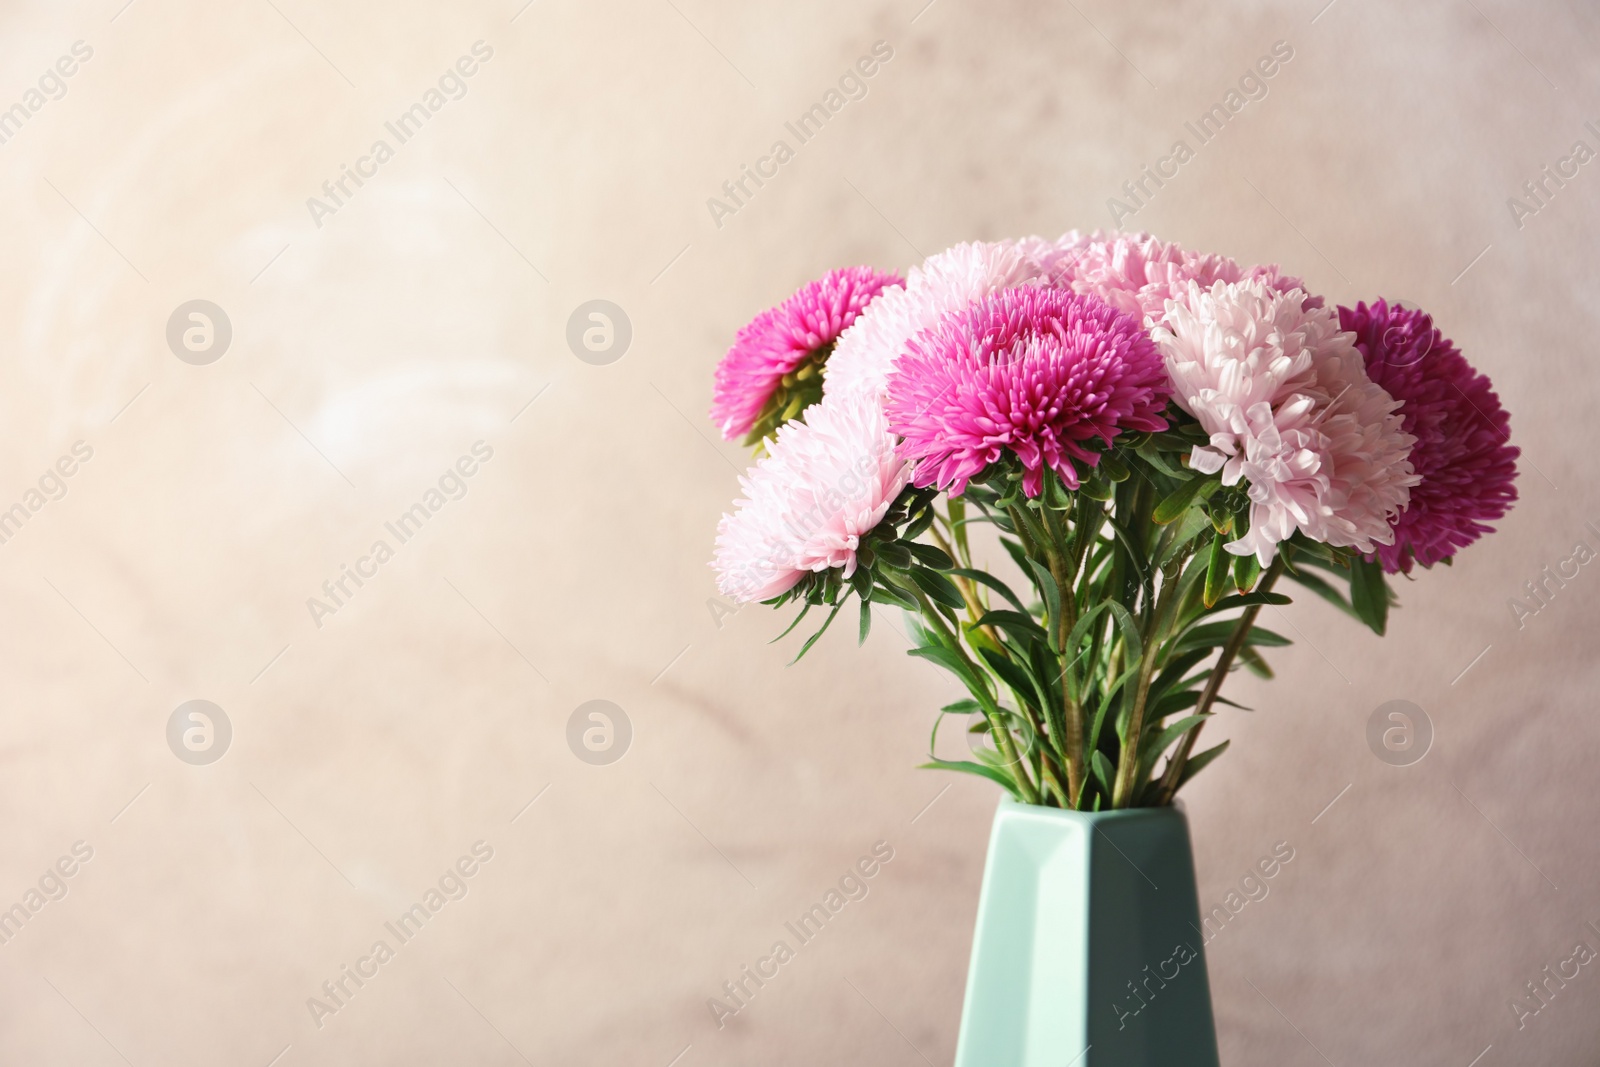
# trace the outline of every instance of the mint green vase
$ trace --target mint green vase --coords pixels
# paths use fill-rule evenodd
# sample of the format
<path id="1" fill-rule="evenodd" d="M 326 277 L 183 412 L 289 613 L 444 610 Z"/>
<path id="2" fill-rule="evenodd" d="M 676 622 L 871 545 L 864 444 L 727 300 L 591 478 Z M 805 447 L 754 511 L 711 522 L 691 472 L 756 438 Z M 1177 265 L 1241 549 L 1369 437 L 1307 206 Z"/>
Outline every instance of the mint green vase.
<path id="1" fill-rule="evenodd" d="M 1020 804 L 1004 799 L 993 824 L 980 899 L 955 1067 L 1218 1067 L 1218 1058 L 1187 821 L 1182 811 L 1172 807 L 1084 813 Z"/>

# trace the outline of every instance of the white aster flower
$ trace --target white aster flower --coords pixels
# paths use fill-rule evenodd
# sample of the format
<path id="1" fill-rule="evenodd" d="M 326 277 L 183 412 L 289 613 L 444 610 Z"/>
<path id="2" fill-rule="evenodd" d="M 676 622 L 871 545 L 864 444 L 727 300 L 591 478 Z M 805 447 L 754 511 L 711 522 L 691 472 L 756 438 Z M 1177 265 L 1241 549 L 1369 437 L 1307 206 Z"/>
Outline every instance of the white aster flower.
<path id="1" fill-rule="evenodd" d="M 807 410 L 803 420 L 782 425 L 768 452 L 741 481 L 742 498 L 736 501 L 736 511 L 721 518 L 713 563 L 721 592 L 740 602 L 765 600 L 787 591 L 807 574 L 840 566 L 846 579 L 854 573 L 861 538 L 877 525 L 909 480 L 911 465 L 895 454 L 895 441 L 878 397 L 864 393 L 829 396 Z"/>

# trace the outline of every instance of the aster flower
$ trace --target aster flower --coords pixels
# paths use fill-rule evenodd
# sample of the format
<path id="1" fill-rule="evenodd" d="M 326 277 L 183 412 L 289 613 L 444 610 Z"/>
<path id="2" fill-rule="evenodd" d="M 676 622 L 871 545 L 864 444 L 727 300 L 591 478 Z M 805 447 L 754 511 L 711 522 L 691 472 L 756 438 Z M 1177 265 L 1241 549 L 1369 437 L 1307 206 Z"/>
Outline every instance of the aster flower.
<path id="1" fill-rule="evenodd" d="M 1034 258 L 1051 263 L 1053 282 L 1099 298 L 1146 324 L 1158 324 L 1165 313 L 1167 300 L 1185 300 L 1192 282 L 1207 290 L 1217 282 L 1263 281 L 1276 292 L 1301 290 L 1308 306 L 1322 307 L 1322 298 L 1307 294 L 1300 279 L 1281 274 L 1275 265 L 1245 268 L 1227 256 L 1189 252 L 1175 243 L 1161 241 L 1144 232 L 1135 235 L 1097 231 L 1084 237 L 1073 230 L 1054 243 L 1054 250 L 1031 249 Z"/>
<path id="2" fill-rule="evenodd" d="M 944 314 L 962 309 L 998 290 L 1026 284 L 1045 284 L 1049 273 L 1027 255 L 1018 241 L 962 243 L 933 256 L 910 271 L 904 289 L 885 292 L 840 338 L 830 362 L 825 388 L 826 393 L 861 391 L 881 396 L 891 368 L 914 336 L 937 323 Z"/>
<path id="3" fill-rule="evenodd" d="M 1342 328 L 1352 331 L 1369 376 L 1400 401 L 1404 431 L 1417 437 L 1410 459 L 1421 480 L 1394 524 L 1395 543 L 1378 547 L 1376 554 L 1387 572 L 1410 571 L 1415 562 L 1427 567 L 1446 559 L 1494 528 L 1485 523 L 1502 517 L 1516 499 L 1516 460 L 1521 451 L 1508 444 L 1508 416 L 1487 377 L 1477 372 L 1435 327 L 1429 314 L 1380 301 L 1338 308 Z"/>
<path id="4" fill-rule="evenodd" d="M 1024 493 L 1035 497 L 1041 492 L 1045 467 L 1057 472 L 1070 489 L 1080 484 L 1072 459 L 1093 468 L 1100 456 L 1084 446 L 1093 439 L 1108 445 L 1122 431 L 1160 431 L 1168 426 L 1161 414 L 1170 391 L 1159 354 L 1136 320 L 1100 301 L 1055 288 L 1021 287 L 1003 290 L 949 315 L 913 338 L 889 375 L 886 408 L 890 429 L 902 438 L 901 454 L 918 462 L 912 481 L 919 487 L 934 485 L 960 496 L 969 481 L 1010 450 L 1024 465 Z"/>
<path id="5" fill-rule="evenodd" d="M 741 481 L 742 495 L 733 514 L 725 514 L 720 522 L 714 561 L 722 594 L 742 602 L 768 599 L 787 591 L 808 573 L 840 567 L 846 579 L 854 573 L 860 540 L 879 523 L 908 481 L 910 465 L 896 454 L 883 410 L 875 397 L 855 394 L 827 398 L 808 410 L 803 421 L 792 421 L 779 428 L 769 451 Z"/>
<path id="6" fill-rule="evenodd" d="M 808 404 L 820 398 L 822 366 L 839 336 L 883 290 L 903 284 L 897 275 L 862 266 L 839 269 L 805 285 L 783 303 L 760 314 L 741 330 L 716 370 L 711 417 L 727 440 L 749 436 L 748 444 L 770 435 L 777 426 L 795 417 Z"/>
<path id="7" fill-rule="evenodd" d="M 1417 478 L 1407 458 L 1415 438 L 1403 431 L 1398 402 L 1369 378 L 1352 334 L 1341 332 L 1335 311 L 1310 305 L 1300 290 L 1279 291 L 1271 280 L 1261 278 L 1234 283 L 1216 282 L 1207 290 L 1192 282 L 1183 298 L 1169 300 L 1162 323 L 1152 331 L 1173 383 L 1175 401 L 1210 434 L 1210 442 L 1192 450 L 1190 465 L 1205 473 L 1221 472 L 1223 485 L 1248 484 L 1251 529 L 1225 547 L 1236 555 L 1254 554 L 1264 567 L 1275 558 L 1277 544 L 1298 530 L 1323 543 L 1370 552 L 1394 540 L 1390 522 L 1406 505 Z"/>

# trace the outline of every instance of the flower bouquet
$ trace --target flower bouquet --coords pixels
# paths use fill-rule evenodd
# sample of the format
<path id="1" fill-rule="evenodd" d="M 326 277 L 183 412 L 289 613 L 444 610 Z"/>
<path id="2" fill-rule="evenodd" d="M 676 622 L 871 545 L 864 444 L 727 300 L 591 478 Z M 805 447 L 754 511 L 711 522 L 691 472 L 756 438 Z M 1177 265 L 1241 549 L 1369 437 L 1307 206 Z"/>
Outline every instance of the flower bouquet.
<path id="1" fill-rule="evenodd" d="M 1127 992 L 1119 1002 L 1090 974 L 1082 1020 L 1041 1038 L 1042 1014 L 1000 1007 L 1006 959 L 1027 947 L 1010 933 L 986 933 L 987 912 L 1002 905 L 1008 818 L 1026 835 L 1054 810 L 1062 846 L 1089 850 L 1096 834 L 1108 836 L 1130 862 L 1176 854 L 1170 876 L 1193 891 L 1186 830 L 1171 806 L 1178 790 L 1225 751 L 1227 742 L 1196 750 L 1232 669 L 1272 675 L 1262 651 L 1289 641 L 1257 621 L 1264 607 L 1289 604 L 1288 587 L 1314 592 L 1382 635 L 1395 597 L 1387 578 L 1449 563 L 1515 501 L 1516 449 L 1508 445 L 1508 418 L 1491 386 L 1420 310 L 1384 301 L 1332 309 L 1294 277 L 1139 235 L 1070 232 L 1062 238 L 959 244 L 899 276 L 859 266 L 830 273 L 746 325 L 717 369 L 712 416 L 722 433 L 759 451 L 734 512 L 722 518 L 713 565 L 725 596 L 799 608 L 790 631 L 814 609 L 826 614 L 798 651 L 803 656 L 854 597 L 864 642 L 877 606 L 905 609 L 912 654 L 945 668 L 967 691 L 934 719 L 954 716 L 988 739 L 969 760 L 932 757 L 926 766 L 985 776 L 1007 792 L 991 843 L 958 1062 L 1025 1062 L 1004 1050 L 1088 1044 L 1098 1053 L 1129 1027 Z M 1203 1064 L 1210 1014 L 1204 980 L 1178 1013 L 1205 1016 L 1200 1031 L 1162 1053 Z M 1019 876 L 1032 894 L 1072 899 L 1090 883 L 1051 886 L 1041 859 Z M 1192 902 L 1162 928 L 1191 941 Z M 1123 940 L 1149 944 L 1148 915 Z M 1169 1038 L 1144 1036 L 1148 1053 Z"/>

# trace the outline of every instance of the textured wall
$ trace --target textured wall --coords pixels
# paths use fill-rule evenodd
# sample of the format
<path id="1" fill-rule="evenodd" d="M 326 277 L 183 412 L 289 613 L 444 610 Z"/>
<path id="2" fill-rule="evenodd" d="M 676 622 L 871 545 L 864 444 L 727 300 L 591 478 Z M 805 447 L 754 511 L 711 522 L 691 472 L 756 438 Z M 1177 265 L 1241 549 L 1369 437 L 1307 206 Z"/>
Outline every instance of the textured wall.
<path id="1" fill-rule="evenodd" d="M 1590 460 L 1600 442 L 1593 363 L 1597 165 L 1586 164 L 1536 212 L 1515 220 L 1506 199 L 1595 134 L 1597 16 L 1575 3 L 1038 3 L 959 0 L 789 4 L 662 0 L 319 4 L 296 0 L 9 3 L 0 17 L 0 132 L 1 507 L 22 503 L 28 519 L 0 545 L 0 904 L 39 905 L 0 948 L 0 1062 L 24 1064 L 945 1064 L 952 1058 L 993 788 L 913 768 L 952 683 L 907 657 L 889 624 L 860 651 L 839 631 L 793 668 L 774 613 L 715 611 L 708 547 L 745 457 L 706 424 L 712 366 L 742 321 L 834 264 L 906 265 L 955 241 L 1109 225 L 1108 198 L 1186 138 L 1195 154 L 1124 224 L 1249 261 L 1278 261 L 1338 302 L 1384 295 L 1422 303 L 1498 385 L 1524 453 L 1523 499 L 1497 536 L 1411 584 L 1383 642 L 1315 602 L 1282 610 L 1276 683 L 1240 679 L 1217 733 L 1234 747 L 1188 791 L 1203 901 L 1214 904 L 1280 842 L 1295 858 L 1208 948 L 1224 1061 L 1230 1064 L 1594 1064 L 1600 977 L 1586 965 L 1520 1031 L 1509 1001 L 1599 921 L 1593 567 L 1581 566 L 1536 614 L 1512 615 L 1524 583 L 1600 538 Z M 720 1031 L 705 1006 L 878 841 L 894 858 Z M 1420 764 L 1390 767 L 1367 747 L 1368 715 L 1394 698 L 1423 707 L 1436 737 Z M 625 759 L 594 767 L 568 747 L 568 717 L 589 699 L 614 701 L 632 726 Z M 233 738 L 209 766 L 179 760 L 166 734 L 174 708 L 198 698 L 224 709 Z M 633 335 L 620 360 L 580 361 L 566 342 L 569 315 L 595 298 L 623 308 Z M 165 336 L 174 309 L 201 298 L 226 312 L 232 341 L 213 363 L 180 361 Z M 1201 146 L 1185 129 L 1280 40 L 1294 55 L 1216 138 Z M 893 57 L 804 145 L 784 129 L 881 40 Z M 705 203 L 782 138 L 794 154 L 731 215 Z M 369 971 L 316 1018 L 306 1002 L 348 965 Z M 387 928 L 434 887 L 439 909 L 405 942 Z M 440 506 L 405 541 L 386 528 L 434 490 Z M 420 101 L 428 119 L 403 139 L 387 128 Z"/>

